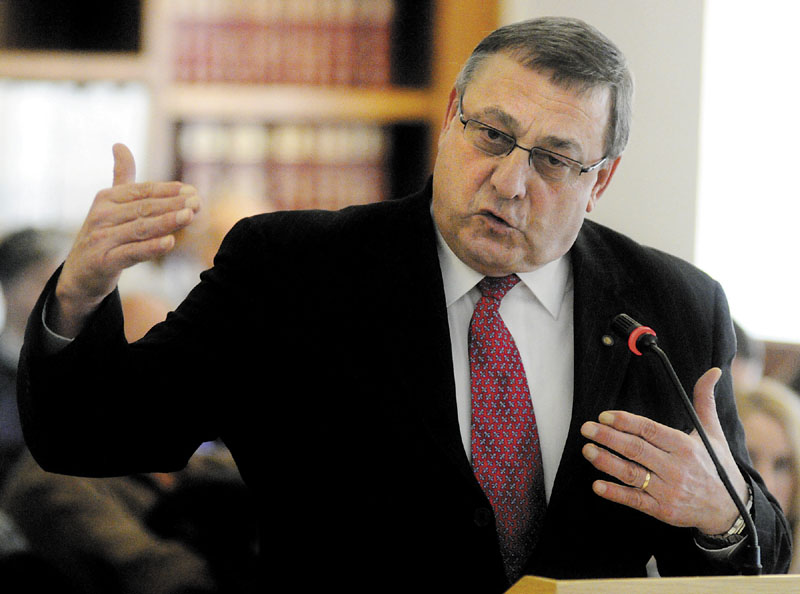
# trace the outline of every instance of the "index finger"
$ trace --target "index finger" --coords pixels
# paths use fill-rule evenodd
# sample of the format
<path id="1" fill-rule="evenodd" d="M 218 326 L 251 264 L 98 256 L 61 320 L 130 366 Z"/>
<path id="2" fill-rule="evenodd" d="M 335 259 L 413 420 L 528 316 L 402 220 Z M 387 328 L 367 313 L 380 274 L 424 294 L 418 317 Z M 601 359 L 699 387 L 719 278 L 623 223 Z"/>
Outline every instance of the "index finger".
<path id="1" fill-rule="evenodd" d="M 652 445 L 665 452 L 670 453 L 680 449 L 687 435 L 678 430 L 656 422 L 651 419 L 625 411 L 605 411 L 599 415 L 598 420 L 602 425 L 613 428 L 618 431 L 639 437 Z"/>
<path id="2" fill-rule="evenodd" d="M 124 203 L 149 198 L 170 198 L 180 196 L 188 197 L 198 192 L 193 186 L 176 181 L 168 182 L 142 182 L 118 186 L 111 188 L 110 197 L 113 202 L 120 203 Z"/>

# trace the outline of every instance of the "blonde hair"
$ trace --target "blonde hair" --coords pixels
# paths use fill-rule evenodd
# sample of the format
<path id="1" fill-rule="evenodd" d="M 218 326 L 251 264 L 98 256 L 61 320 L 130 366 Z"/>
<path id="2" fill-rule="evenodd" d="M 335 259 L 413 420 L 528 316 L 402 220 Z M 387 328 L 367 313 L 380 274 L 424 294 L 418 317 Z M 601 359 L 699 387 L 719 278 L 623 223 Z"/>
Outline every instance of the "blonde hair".
<path id="1" fill-rule="evenodd" d="M 772 378 L 764 377 L 754 389 L 736 394 L 736 399 L 740 417 L 743 421 L 748 415 L 755 413 L 764 414 L 775 420 L 782 426 L 789 442 L 792 455 L 793 490 L 790 508 L 784 511 L 791 527 L 793 542 L 800 543 L 800 395 L 785 384 Z M 793 557 L 789 570 L 792 573 L 800 573 L 800 548 L 794 548 Z"/>

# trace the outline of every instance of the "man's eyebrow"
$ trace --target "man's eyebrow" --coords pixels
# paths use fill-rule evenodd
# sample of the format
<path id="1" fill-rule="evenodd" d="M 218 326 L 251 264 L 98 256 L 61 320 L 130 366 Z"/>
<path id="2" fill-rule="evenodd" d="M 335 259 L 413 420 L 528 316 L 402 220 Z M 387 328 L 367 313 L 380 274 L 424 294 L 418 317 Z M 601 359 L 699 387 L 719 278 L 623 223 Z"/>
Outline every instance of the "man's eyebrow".
<path id="1" fill-rule="evenodd" d="M 539 143 L 542 147 L 554 150 L 571 152 L 574 154 L 582 155 L 582 147 L 580 143 L 571 139 L 551 135 L 541 139 Z"/>
<path id="2" fill-rule="evenodd" d="M 573 139 L 552 135 L 541 138 L 536 145 L 557 152 L 566 152 L 579 157 L 583 156 L 583 147 L 579 142 Z M 521 126 L 518 120 L 500 107 L 496 106 L 488 106 L 479 112 L 478 117 L 490 117 L 511 134 L 515 135 Z"/>
<path id="3" fill-rule="evenodd" d="M 489 116 L 495 118 L 498 123 L 510 131 L 514 131 L 519 130 L 520 124 L 518 120 L 499 107 L 495 106 L 489 106 L 480 111 L 480 117 Z"/>

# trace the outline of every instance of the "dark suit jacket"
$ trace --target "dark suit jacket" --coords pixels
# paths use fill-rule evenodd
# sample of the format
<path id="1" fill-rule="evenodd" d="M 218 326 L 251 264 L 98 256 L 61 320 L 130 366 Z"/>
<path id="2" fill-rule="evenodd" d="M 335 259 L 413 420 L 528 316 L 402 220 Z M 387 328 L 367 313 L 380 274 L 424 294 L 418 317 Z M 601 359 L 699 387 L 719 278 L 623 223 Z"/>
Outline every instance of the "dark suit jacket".
<path id="1" fill-rule="evenodd" d="M 200 442 L 221 436 L 233 454 L 259 506 L 267 580 L 305 584 L 344 583 L 350 592 L 376 586 L 396 590 L 488 593 L 506 590 L 491 508 L 474 477 L 459 438 L 447 317 L 431 218 L 429 187 L 408 199 L 334 212 L 275 213 L 244 220 L 227 236 L 213 268 L 173 315 L 130 347 L 124 341 L 118 300 L 110 297 L 79 338 L 57 356 L 41 357 L 37 333 L 42 304 L 35 311 L 23 355 L 20 406 L 29 447 L 44 467 L 61 472 L 96 475 L 171 470 L 182 466 Z M 724 296 L 717 284 L 691 266 L 587 221 L 571 253 L 575 286 L 575 388 L 572 421 L 538 547 L 528 564 L 528 573 L 556 577 L 644 576 L 646 561 L 655 553 L 662 575 L 728 573 L 737 569 L 710 563 L 696 548 L 691 530 L 671 527 L 593 495 L 590 485 L 600 474 L 581 457 L 580 425 L 608 408 L 622 408 L 689 431 L 690 424 L 657 361 L 633 356 L 622 342 L 607 347 L 602 340 L 614 315 L 624 311 L 655 329 L 689 393 L 696 379 L 714 364 L 726 371 L 717 390 L 720 416 L 740 465 L 753 480 L 756 516 L 766 572 L 786 570 L 789 551 L 787 524 L 749 464 L 732 398 L 729 364 L 736 346 Z"/>

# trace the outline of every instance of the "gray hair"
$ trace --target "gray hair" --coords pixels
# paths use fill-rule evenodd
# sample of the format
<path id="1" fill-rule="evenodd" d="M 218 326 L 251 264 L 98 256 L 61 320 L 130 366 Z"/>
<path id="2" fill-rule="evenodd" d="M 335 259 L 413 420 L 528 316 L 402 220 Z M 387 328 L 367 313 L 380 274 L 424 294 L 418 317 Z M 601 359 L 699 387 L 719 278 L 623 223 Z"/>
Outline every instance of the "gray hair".
<path id="1" fill-rule="evenodd" d="M 497 53 L 505 53 L 518 60 L 525 67 L 541 72 L 550 73 L 552 83 L 569 88 L 576 88 L 581 92 L 597 88 L 609 88 L 611 95 L 611 107 L 605 142 L 605 156 L 612 160 L 624 152 L 630 134 L 632 115 L 633 80 L 624 55 L 609 39 L 592 26 L 578 19 L 562 17 L 544 17 L 511 24 L 497 29 L 480 42 L 462 68 L 456 82 L 456 91 L 461 97 L 485 59 Z"/>

